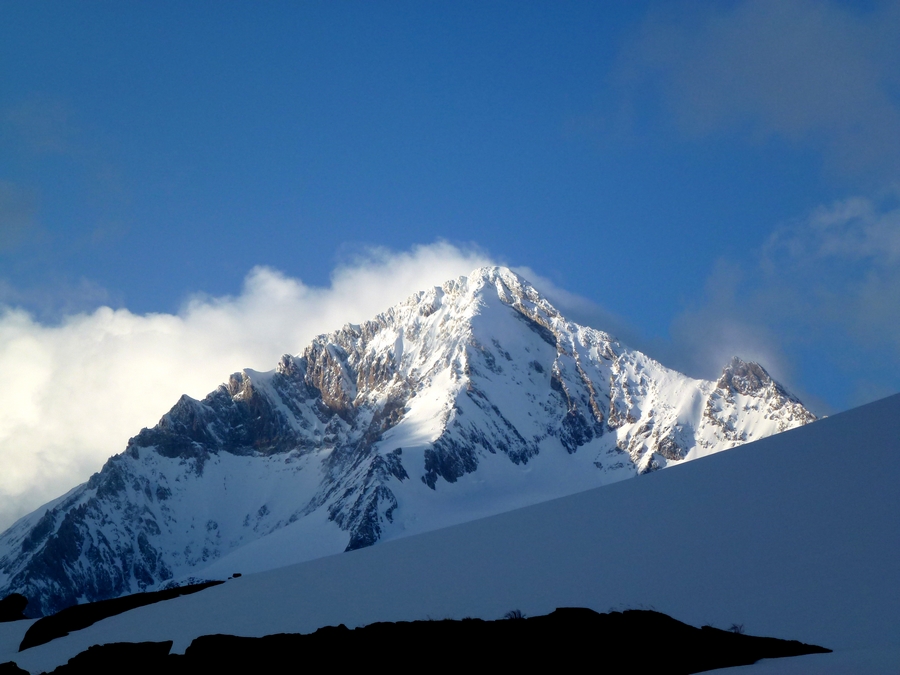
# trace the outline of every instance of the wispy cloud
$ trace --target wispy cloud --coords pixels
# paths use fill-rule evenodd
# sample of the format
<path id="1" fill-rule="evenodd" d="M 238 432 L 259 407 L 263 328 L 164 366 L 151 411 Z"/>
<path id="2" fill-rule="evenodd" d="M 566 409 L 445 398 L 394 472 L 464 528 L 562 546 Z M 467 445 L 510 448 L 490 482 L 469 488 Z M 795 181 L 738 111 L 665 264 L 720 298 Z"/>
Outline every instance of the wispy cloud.
<path id="1" fill-rule="evenodd" d="M 841 172 L 879 176 L 890 181 L 900 180 L 900 102 L 896 93 L 900 78 L 900 4 L 878 2 L 869 12 L 833 2 L 814 2 L 810 0 L 748 0 L 721 6 L 677 4 L 649 16 L 636 40 L 622 53 L 619 76 L 631 93 L 629 101 L 649 87 L 661 93 L 663 103 L 683 133 L 694 136 L 735 129 L 756 138 L 775 136 L 824 151 L 832 167 Z"/>
<path id="2" fill-rule="evenodd" d="M 818 208 L 806 219 L 788 225 L 773 233 L 763 253 L 763 268 L 773 298 L 787 316 L 801 312 L 808 322 L 824 330 L 836 331 L 856 345 L 889 346 L 900 361 L 900 207 L 880 205 L 871 199 L 852 198 L 827 207 Z"/>
<path id="3" fill-rule="evenodd" d="M 790 384 L 800 381 L 796 359 L 799 348 L 816 355 L 820 368 L 845 381 L 846 405 L 860 404 L 897 391 L 900 380 L 900 207 L 858 197 L 813 210 L 809 215 L 778 228 L 748 266 L 721 259 L 708 278 L 705 295 L 676 318 L 672 327 L 672 342 L 668 347 L 671 366 L 709 377 L 729 352 L 763 362 L 776 376 Z M 819 412 L 827 412 L 834 407 L 819 402 Z"/>
<path id="4" fill-rule="evenodd" d="M 640 330 L 626 319 L 589 298 L 568 291 L 529 267 L 522 266 L 511 268 L 533 284 L 567 319 L 584 326 L 588 326 L 602 330 L 629 347 L 647 351 L 652 355 L 654 343 L 648 342 Z"/>
<path id="5" fill-rule="evenodd" d="M 381 249 L 372 250 L 335 270 L 328 287 L 313 287 L 268 268 L 256 267 L 247 275 L 242 292 L 234 297 L 192 297 L 177 314 L 138 314 L 106 307 L 65 317 L 60 323 L 46 326 L 21 309 L 8 307 L 0 312 L 0 371 L 5 379 L 0 398 L 0 528 L 85 479 L 110 456 L 123 450 L 128 438 L 145 426 L 153 426 L 183 393 L 200 398 L 244 366 L 268 371 L 284 352 L 298 353 L 315 335 L 367 319 L 417 291 L 466 273 L 490 261 L 485 254 L 440 243 L 399 253 Z"/>
<path id="6" fill-rule="evenodd" d="M 72 110 L 67 104 L 57 99 L 44 97 L 32 96 L 0 112 L 0 122 L 6 131 L 23 150 L 34 155 L 59 154 L 68 154 L 74 151 L 73 139 L 77 136 L 72 123 Z"/>
<path id="7" fill-rule="evenodd" d="M 741 0 L 727 3 L 673 3 L 656 6 L 621 52 L 615 77 L 623 89 L 622 115 L 636 129 L 668 130 L 687 140 L 717 138 L 727 134 L 751 144 L 761 141 L 792 145 L 819 155 L 834 177 L 860 195 L 818 207 L 792 222 L 777 227 L 762 250 L 743 252 L 741 262 L 722 258 L 710 272 L 702 298 L 695 298 L 671 324 L 671 340 L 647 349 L 672 366 L 693 374 L 711 377 L 731 353 L 763 362 L 775 375 L 803 394 L 811 362 L 846 381 L 847 400 L 818 405 L 820 412 L 859 403 L 896 390 L 900 377 L 900 226 L 896 195 L 900 179 L 900 18 L 900 3 L 874 2 L 865 7 L 850 3 L 804 0 Z"/>
<path id="8" fill-rule="evenodd" d="M 38 233 L 38 226 L 36 218 L 36 201 L 34 193 L 12 182 L 0 180 L 0 254 L 16 248 Z"/>

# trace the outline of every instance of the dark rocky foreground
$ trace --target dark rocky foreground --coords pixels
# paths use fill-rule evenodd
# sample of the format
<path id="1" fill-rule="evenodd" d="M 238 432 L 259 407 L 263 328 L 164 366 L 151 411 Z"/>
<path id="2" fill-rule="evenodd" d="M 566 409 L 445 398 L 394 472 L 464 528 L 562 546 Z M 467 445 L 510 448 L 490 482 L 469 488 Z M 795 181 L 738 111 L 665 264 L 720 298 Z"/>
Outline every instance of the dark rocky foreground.
<path id="1" fill-rule="evenodd" d="M 19 647 L 19 651 L 44 644 L 56 638 L 65 636 L 70 632 L 83 629 L 101 620 L 133 609 L 197 592 L 209 587 L 224 583 L 221 581 L 209 581 L 201 583 L 188 585 L 159 591 L 139 593 L 112 599 L 72 606 L 49 616 L 41 618 L 28 629 Z M 17 596 L 25 600 L 22 610 L 28 602 L 21 596 Z M 9 601 L 7 597 L 0 605 Z"/>
<path id="2" fill-rule="evenodd" d="M 710 627 L 694 628 L 655 611 L 637 610 L 600 614 L 589 609 L 563 607 L 546 616 L 506 619 L 494 621 L 475 619 L 377 623 L 351 630 L 343 626 L 321 628 L 311 635 L 281 634 L 255 638 L 215 635 L 197 637 L 182 656 L 168 654 L 172 643 L 122 643 L 94 646 L 53 671 L 54 675 L 122 673 L 165 673 L 169 675 L 215 672 L 252 673 L 296 673 L 325 665 L 343 671 L 381 665 L 395 672 L 419 672 L 425 669 L 490 669 L 532 672 L 538 669 L 571 671 L 588 669 L 598 673 L 646 672 L 664 674 L 684 674 L 755 663 L 760 659 L 830 652 L 826 648 L 775 638 L 756 637 Z M 0 674 L 20 672 L 11 664 L 3 664 Z"/>
<path id="3" fill-rule="evenodd" d="M 26 619 L 24 611 L 28 604 L 27 598 L 20 594 L 12 594 L 0 600 L 0 623 Z"/>

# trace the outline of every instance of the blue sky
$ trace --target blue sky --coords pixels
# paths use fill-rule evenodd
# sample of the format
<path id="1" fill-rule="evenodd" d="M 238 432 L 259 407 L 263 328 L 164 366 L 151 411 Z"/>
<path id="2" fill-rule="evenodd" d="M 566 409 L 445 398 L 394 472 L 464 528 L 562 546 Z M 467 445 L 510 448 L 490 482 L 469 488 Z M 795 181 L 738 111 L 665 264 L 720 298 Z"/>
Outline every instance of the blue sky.
<path id="1" fill-rule="evenodd" d="M 185 318 L 198 307 L 248 307 L 260 279 L 328 293 L 342 279 L 380 269 L 375 288 L 398 270 L 405 283 L 356 309 L 373 314 L 444 267 L 434 257 L 445 256 L 449 271 L 486 259 L 525 269 L 565 292 L 573 317 L 607 330 L 669 365 L 697 376 L 713 377 L 732 353 L 758 359 L 820 414 L 842 410 L 900 390 L 900 4 L 748 0 L 736 2 L 363 3 L 359 2 L 0 2 L 0 361 L 34 379 L 23 353 L 58 363 L 45 380 L 53 382 L 66 359 L 41 336 L 55 335 L 63 345 L 72 326 L 103 323 L 107 306 L 124 316 Z M 46 411 L 50 398 L 35 392 L 32 411 Z M 220 378 L 245 365 L 269 368 L 275 361 L 229 365 Z M 191 338 L 214 349 L 215 338 L 200 331 Z M 298 310 L 296 321 L 319 324 Z"/>

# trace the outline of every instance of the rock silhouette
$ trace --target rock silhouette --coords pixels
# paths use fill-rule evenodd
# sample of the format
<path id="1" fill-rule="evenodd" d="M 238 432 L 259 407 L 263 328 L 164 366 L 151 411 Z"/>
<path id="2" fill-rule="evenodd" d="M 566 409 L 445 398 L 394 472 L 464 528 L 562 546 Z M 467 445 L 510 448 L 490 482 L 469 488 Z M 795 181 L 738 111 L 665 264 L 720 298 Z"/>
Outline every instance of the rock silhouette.
<path id="1" fill-rule="evenodd" d="M 56 638 L 65 636 L 70 632 L 85 628 L 103 619 L 143 606 L 197 592 L 209 587 L 223 583 L 222 581 L 210 581 L 158 591 L 134 594 L 127 596 L 69 607 L 53 615 L 39 619 L 27 631 L 19 647 L 19 651 L 47 643 Z"/>
<path id="2" fill-rule="evenodd" d="M 0 601 L 0 623 L 26 619 L 24 612 L 29 600 L 21 594 L 14 593 L 9 595 Z"/>
<path id="3" fill-rule="evenodd" d="M 335 663 L 343 671 L 367 668 L 381 661 L 394 672 L 417 672 L 439 665 L 441 669 L 472 668 L 476 664 L 479 670 L 537 670 L 572 671 L 588 667 L 598 673 L 641 672 L 678 675 L 754 663 L 760 659 L 827 653 L 828 649 L 795 641 L 752 636 L 709 627 L 695 628 L 655 611 L 633 610 L 603 614 L 585 608 L 562 608 L 544 616 L 508 619 L 489 621 L 477 619 L 377 623 L 351 630 L 343 625 L 322 628 L 309 635 L 282 634 L 253 638 L 219 635 L 202 636 L 194 640 L 183 655 L 168 654 L 172 643 L 120 643 L 93 647 L 52 672 L 56 675 L 98 674 L 128 672 L 164 672 L 171 675 L 205 672 L 251 673 L 299 671 L 318 663 Z"/>

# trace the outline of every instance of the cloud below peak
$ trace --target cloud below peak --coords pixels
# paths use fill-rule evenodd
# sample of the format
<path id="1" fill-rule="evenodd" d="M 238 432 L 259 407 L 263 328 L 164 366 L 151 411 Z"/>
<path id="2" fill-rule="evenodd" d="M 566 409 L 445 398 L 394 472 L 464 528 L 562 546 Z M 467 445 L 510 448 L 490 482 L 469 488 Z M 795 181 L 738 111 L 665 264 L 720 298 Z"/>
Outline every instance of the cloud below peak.
<path id="1" fill-rule="evenodd" d="M 2 530 L 15 519 L 87 479 L 110 456 L 124 450 L 127 439 L 146 426 L 151 426 L 185 393 L 199 399 L 242 367 L 270 370 L 284 352 L 299 353 L 313 337 L 351 322 L 360 323 L 421 289 L 440 284 L 492 261 L 476 249 L 465 250 L 442 242 L 399 253 L 376 248 L 335 269 L 328 287 L 314 287 L 264 266 L 251 269 L 239 295 L 222 297 L 195 296 L 188 299 L 178 314 L 138 314 L 105 306 L 65 317 L 59 324 L 45 325 L 20 308 L 0 308 L 0 367 L 5 383 L 0 390 L 0 524 Z"/>

